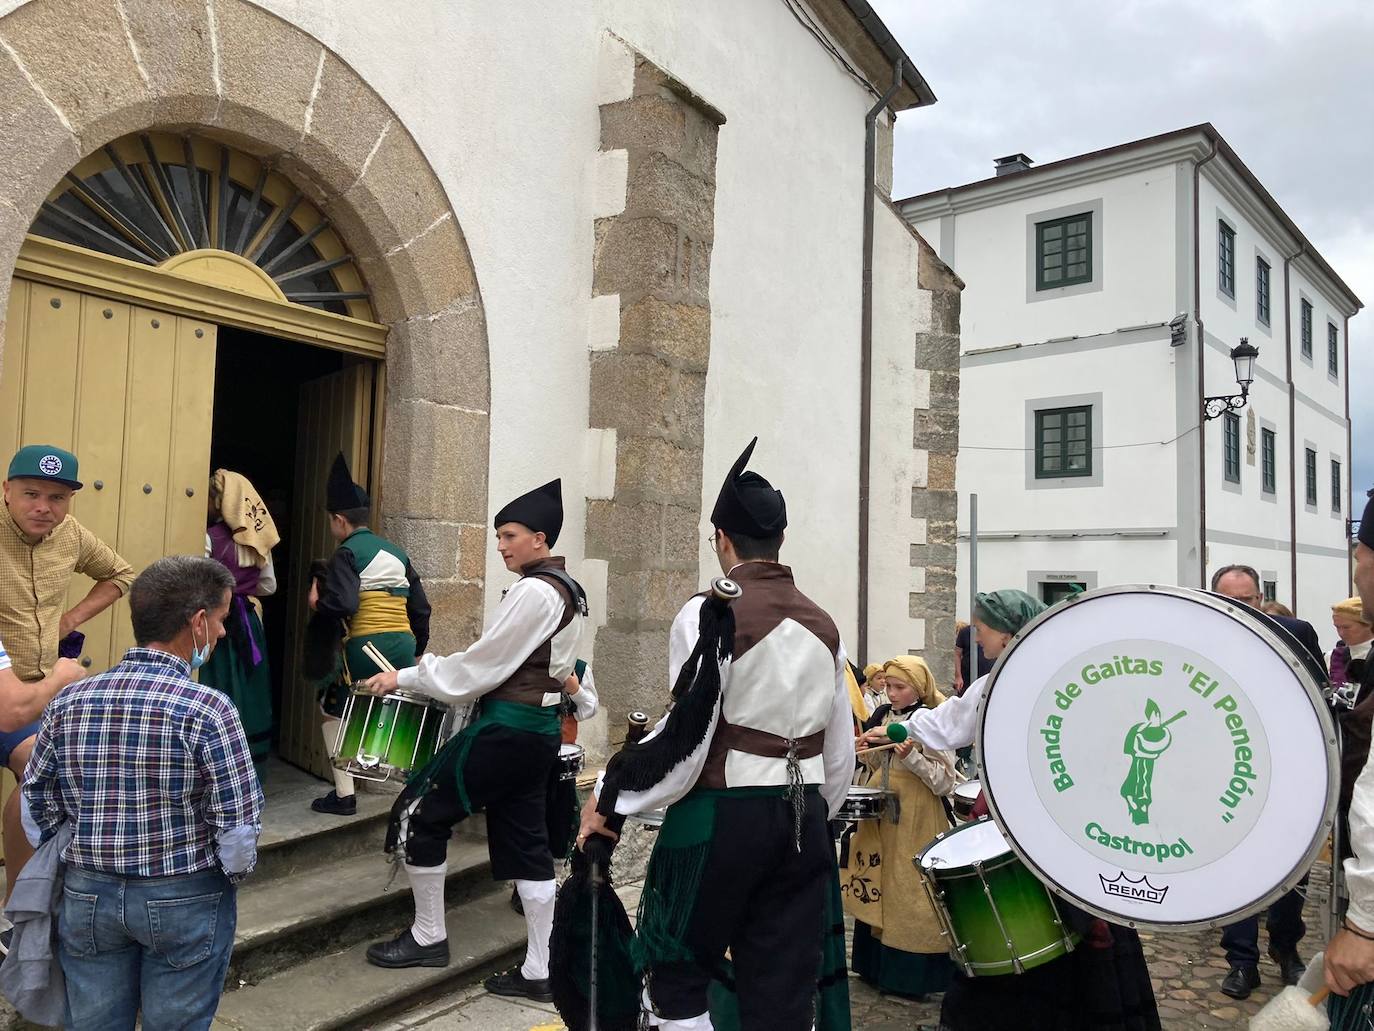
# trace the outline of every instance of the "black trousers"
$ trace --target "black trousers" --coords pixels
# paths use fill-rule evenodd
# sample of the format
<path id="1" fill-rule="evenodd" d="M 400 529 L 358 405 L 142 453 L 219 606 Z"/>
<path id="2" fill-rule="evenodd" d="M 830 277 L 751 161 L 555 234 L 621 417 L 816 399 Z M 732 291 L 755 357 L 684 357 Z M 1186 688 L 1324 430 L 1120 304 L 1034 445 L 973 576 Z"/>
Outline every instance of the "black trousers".
<path id="1" fill-rule="evenodd" d="M 1281 897 L 1268 908 L 1265 922 L 1271 945 L 1278 952 L 1294 951 L 1307 932 L 1302 914 L 1307 892 L 1308 878 L 1304 877 L 1297 887 Z M 1258 941 L 1259 935 L 1259 916 L 1257 914 L 1224 928 L 1221 938 L 1221 945 L 1225 949 L 1228 962 L 1231 966 L 1257 966 L 1260 958 Z"/>
<path id="2" fill-rule="evenodd" d="M 833 859 L 825 803 L 817 794 L 806 796 L 800 852 L 794 843 L 792 803 L 782 798 L 723 798 L 718 801 L 713 841 L 686 938 L 697 962 L 660 965 L 648 971 L 649 994 L 657 1013 L 668 1019 L 685 1019 L 707 1011 L 708 988 L 728 949 L 733 965 L 742 1031 L 811 1031 L 814 1014 L 814 1000 Z"/>
<path id="3" fill-rule="evenodd" d="M 555 877 L 546 821 L 547 784 L 558 754 L 559 735 L 538 734 L 498 725 L 486 725 L 479 732 L 463 762 L 463 776 L 469 804 L 465 807 L 459 795 L 454 771 L 444 771 L 411 816 L 406 844 L 407 863 L 423 868 L 444 864 L 453 826 L 478 811 L 486 813 L 491 874 L 494 880 L 549 880 Z"/>

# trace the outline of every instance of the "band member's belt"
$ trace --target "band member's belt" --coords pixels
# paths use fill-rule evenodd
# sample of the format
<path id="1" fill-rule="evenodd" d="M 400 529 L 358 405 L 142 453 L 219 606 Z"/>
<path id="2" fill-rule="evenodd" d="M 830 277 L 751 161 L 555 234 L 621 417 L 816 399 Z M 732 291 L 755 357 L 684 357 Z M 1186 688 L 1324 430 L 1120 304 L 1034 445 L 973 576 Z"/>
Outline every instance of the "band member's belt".
<path id="1" fill-rule="evenodd" d="M 799 760 L 814 758 L 822 754 L 825 735 L 824 730 L 793 740 L 769 732 L 730 723 L 720 716 L 717 722 L 716 730 L 712 745 L 712 751 L 729 749 L 765 758 L 786 759 L 790 755 Z"/>
<path id="2" fill-rule="evenodd" d="M 348 635 L 350 639 L 385 633 L 412 633 L 406 609 L 407 598 L 382 591 L 361 591 L 359 595 L 359 608 L 348 623 Z"/>

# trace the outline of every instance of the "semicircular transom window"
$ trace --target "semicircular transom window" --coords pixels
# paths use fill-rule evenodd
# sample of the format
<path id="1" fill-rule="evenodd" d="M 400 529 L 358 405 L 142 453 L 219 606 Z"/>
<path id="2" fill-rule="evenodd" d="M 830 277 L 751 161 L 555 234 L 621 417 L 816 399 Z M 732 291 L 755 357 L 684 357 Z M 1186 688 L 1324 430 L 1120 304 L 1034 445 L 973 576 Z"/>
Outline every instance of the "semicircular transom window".
<path id="1" fill-rule="evenodd" d="M 246 258 L 273 280 L 290 302 L 371 321 L 373 315 L 365 285 L 351 253 L 327 217 L 286 178 L 255 157 L 204 137 L 150 132 L 128 136 L 107 145 L 78 164 L 47 197 L 30 231 L 34 234 L 121 258 L 158 266 L 181 254 L 198 250 L 223 250 Z"/>

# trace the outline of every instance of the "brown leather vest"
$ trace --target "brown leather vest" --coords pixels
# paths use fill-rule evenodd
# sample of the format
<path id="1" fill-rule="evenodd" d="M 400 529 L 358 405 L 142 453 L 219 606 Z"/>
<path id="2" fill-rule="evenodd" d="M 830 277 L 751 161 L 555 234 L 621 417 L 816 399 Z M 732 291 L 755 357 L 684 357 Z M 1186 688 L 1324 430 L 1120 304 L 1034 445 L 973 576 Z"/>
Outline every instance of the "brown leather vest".
<path id="1" fill-rule="evenodd" d="M 563 684 L 549 675 L 553 638 L 570 624 L 576 611 L 576 603 L 565 586 L 554 578 L 540 577 L 541 581 L 550 585 L 557 591 L 563 602 L 563 612 L 556 630 L 533 649 L 505 682 L 487 694 L 487 698 L 542 707 L 545 694 L 562 692 Z M 565 561 L 563 557 L 552 556 L 547 559 L 524 566 L 521 570 L 522 578 L 530 576 L 545 568 L 565 569 Z"/>

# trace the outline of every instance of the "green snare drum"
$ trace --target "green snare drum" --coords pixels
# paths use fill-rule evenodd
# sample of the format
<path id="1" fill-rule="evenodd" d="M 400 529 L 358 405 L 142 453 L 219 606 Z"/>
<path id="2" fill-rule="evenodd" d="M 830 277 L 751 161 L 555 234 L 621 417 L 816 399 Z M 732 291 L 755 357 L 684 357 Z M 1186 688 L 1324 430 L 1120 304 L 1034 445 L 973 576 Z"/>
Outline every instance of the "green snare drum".
<path id="1" fill-rule="evenodd" d="M 1079 937 L 1063 925 L 1055 901 L 1043 884 L 1014 855 L 991 819 L 982 818 L 940 835 L 915 859 L 955 961 L 969 977 L 1021 973 L 1067 954 L 1078 943 Z"/>
<path id="2" fill-rule="evenodd" d="M 404 781 L 410 772 L 426 764 L 449 737 L 453 714 L 447 706 L 419 695 L 398 691 L 383 697 L 361 692 L 351 693 L 345 705 L 332 759 L 335 766 L 355 777 L 376 781 Z"/>

